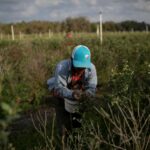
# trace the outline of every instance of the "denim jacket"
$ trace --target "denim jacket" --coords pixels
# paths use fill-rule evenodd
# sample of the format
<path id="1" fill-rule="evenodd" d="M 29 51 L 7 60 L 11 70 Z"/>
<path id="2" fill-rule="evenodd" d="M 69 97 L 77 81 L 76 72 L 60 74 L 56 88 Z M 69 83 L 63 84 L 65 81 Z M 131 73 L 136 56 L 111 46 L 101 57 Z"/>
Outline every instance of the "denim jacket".
<path id="1" fill-rule="evenodd" d="M 73 92 L 73 90 L 67 88 L 68 85 L 71 81 L 71 77 L 72 73 L 71 69 L 72 65 L 71 59 L 66 59 L 68 60 L 63 60 L 57 64 L 54 75 L 53 77 L 47 80 L 48 88 L 50 91 L 53 90 L 57 92 L 60 97 L 67 98 L 71 100 L 73 100 L 72 94 Z M 85 89 L 85 91 L 94 96 L 96 91 L 97 81 L 97 75 L 95 66 L 91 62 L 91 68 L 89 69 L 85 69 L 85 72 L 83 82 Z"/>

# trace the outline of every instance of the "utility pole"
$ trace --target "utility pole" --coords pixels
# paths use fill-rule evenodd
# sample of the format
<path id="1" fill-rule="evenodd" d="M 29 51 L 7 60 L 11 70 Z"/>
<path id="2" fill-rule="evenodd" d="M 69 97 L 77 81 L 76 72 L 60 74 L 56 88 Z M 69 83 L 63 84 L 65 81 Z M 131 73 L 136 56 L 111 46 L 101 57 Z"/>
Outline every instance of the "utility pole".
<path id="1" fill-rule="evenodd" d="M 51 38 L 52 34 L 51 30 L 49 28 L 49 38 Z"/>
<path id="2" fill-rule="evenodd" d="M 22 32 L 20 30 L 19 35 L 20 41 L 22 38 Z"/>
<path id="3" fill-rule="evenodd" d="M 103 34 L 102 21 L 102 12 L 100 10 L 99 15 L 99 25 L 100 37 L 100 42 L 102 46 L 103 40 Z"/>
<path id="4" fill-rule="evenodd" d="M 99 25 L 97 25 L 97 29 L 96 32 L 98 38 L 99 36 Z"/>
<path id="5" fill-rule="evenodd" d="M 1 32 L 0 34 L 0 40 L 4 39 L 3 38 L 3 34 Z"/>
<path id="6" fill-rule="evenodd" d="M 11 27 L 12 39 L 13 41 L 15 39 L 14 34 L 14 29 L 12 24 Z"/>
<path id="7" fill-rule="evenodd" d="M 146 23 L 146 33 L 150 32 L 149 31 L 148 25 Z"/>

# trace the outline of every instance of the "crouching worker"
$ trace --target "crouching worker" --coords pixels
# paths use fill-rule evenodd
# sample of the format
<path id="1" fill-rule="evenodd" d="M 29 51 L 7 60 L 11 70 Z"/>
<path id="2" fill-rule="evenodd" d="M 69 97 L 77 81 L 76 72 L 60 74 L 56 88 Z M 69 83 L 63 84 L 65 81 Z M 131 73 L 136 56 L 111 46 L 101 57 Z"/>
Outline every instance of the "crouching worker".
<path id="1" fill-rule="evenodd" d="M 50 91 L 52 91 L 54 96 L 57 97 L 59 107 L 56 107 L 56 116 L 57 126 L 60 136 L 63 137 L 68 133 L 74 128 L 77 128 L 81 126 L 81 115 L 82 114 L 78 113 L 78 108 L 82 94 L 86 95 L 87 96 L 94 96 L 95 94 L 97 83 L 97 77 L 96 70 L 94 64 L 91 63 L 91 54 L 89 48 L 83 45 L 80 45 L 75 47 L 73 51 L 70 59 L 64 60 L 58 63 L 56 67 L 54 77 L 50 78 L 47 82 Z"/>

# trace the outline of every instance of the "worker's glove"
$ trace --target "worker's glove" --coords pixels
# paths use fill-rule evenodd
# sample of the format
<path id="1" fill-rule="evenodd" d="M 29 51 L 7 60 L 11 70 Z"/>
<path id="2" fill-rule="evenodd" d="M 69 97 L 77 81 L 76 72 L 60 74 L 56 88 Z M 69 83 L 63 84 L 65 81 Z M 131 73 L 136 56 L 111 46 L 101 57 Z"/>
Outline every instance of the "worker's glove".
<path id="1" fill-rule="evenodd" d="M 88 111 L 93 109 L 94 102 L 93 97 L 94 99 L 94 94 L 93 94 L 88 91 L 84 91 L 83 93 L 82 91 L 82 99 L 81 97 L 79 108 L 80 112 L 83 112 Z"/>
<path id="2" fill-rule="evenodd" d="M 82 91 L 80 90 L 74 90 L 72 94 L 73 98 L 73 99 L 78 100 L 80 100 L 82 96 Z"/>
<path id="3" fill-rule="evenodd" d="M 94 98 L 94 94 L 93 94 L 88 91 L 84 91 L 82 94 L 82 99 L 85 100 Z"/>

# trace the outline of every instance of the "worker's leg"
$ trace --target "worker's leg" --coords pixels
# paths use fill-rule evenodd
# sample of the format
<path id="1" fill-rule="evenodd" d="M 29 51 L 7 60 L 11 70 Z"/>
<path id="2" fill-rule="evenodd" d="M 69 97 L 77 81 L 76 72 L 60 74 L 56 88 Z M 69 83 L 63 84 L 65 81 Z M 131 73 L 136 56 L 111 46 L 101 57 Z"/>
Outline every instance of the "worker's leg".
<path id="1" fill-rule="evenodd" d="M 59 98 L 58 100 L 57 98 L 58 102 L 58 106 L 57 104 L 55 111 L 56 109 L 56 120 L 58 133 L 61 138 L 65 136 L 66 136 L 67 133 L 71 131 L 72 128 L 71 121 L 70 113 L 67 112 L 64 107 L 64 100 Z"/>
<path id="2" fill-rule="evenodd" d="M 72 127 L 75 128 L 80 128 L 81 127 L 82 119 L 82 115 L 78 113 L 75 113 L 71 114 L 72 118 L 71 116 L 72 120 Z"/>

